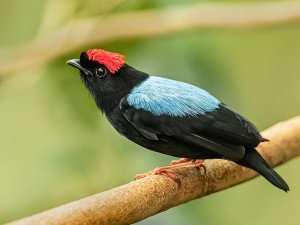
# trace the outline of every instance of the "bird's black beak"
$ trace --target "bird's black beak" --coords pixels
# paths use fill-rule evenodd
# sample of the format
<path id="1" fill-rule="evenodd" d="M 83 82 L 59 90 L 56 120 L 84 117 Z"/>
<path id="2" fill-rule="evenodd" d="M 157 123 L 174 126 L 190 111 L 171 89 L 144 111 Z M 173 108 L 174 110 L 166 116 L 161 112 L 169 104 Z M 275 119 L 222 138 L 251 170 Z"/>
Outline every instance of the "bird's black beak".
<path id="1" fill-rule="evenodd" d="M 87 75 L 92 75 L 92 73 L 88 70 L 82 67 L 80 63 L 80 60 L 78 59 L 70 59 L 72 60 L 68 60 L 66 63 L 71 66 L 76 68 L 82 71 Z"/>

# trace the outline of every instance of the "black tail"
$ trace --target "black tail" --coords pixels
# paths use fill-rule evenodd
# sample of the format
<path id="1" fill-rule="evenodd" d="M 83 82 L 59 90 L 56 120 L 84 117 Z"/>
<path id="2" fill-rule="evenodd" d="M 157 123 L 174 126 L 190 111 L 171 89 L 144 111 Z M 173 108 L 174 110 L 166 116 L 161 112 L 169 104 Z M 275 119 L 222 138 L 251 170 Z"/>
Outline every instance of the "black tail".
<path id="1" fill-rule="evenodd" d="M 252 169 L 256 171 L 266 178 L 267 180 L 277 187 L 285 191 L 289 191 L 289 187 L 285 181 L 277 174 L 275 170 L 271 168 L 268 164 L 257 151 L 253 148 L 246 148 L 245 155 L 241 160 L 237 162 L 237 163 L 241 165 Z"/>

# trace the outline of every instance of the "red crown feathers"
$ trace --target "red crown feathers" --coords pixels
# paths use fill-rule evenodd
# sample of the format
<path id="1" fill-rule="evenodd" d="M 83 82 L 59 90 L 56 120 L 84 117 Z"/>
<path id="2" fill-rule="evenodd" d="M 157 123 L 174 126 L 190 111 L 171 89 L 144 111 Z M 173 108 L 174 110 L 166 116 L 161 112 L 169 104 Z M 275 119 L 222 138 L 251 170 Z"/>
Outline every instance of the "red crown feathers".
<path id="1" fill-rule="evenodd" d="M 126 58 L 122 55 L 117 53 L 110 52 L 100 49 L 90 49 L 92 50 L 87 50 L 86 52 L 89 60 L 95 61 L 106 66 L 111 73 L 114 73 L 120 69 L 124 64 L 125 63 L 124 58 Z"/>

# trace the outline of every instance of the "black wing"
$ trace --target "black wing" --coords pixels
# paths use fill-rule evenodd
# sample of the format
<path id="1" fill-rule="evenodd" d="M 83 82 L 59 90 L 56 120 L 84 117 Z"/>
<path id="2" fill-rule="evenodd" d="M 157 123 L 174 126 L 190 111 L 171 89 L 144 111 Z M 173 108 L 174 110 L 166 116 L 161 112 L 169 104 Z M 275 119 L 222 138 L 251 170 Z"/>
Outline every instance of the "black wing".
<path id="1" fill-rule="evenodd" d="M 230 143 L 239 144 L 250 147 L 255 147 L 261 142 L 267 141 L 267 139 L 262 138 L 262 137 L 254 125 L 246 119 L 222 103 L 219 108 L 215 111 L 205 115 L 206 119 L 210 118 L 209 119 L 215 121 L 208 127 L 207 132 L 208 134 L 214 136 L 219 136 L 222 140 L 230 142 Z"/>
<path id="2" fill-rule="evenodd" d="M 175 117 L 171 116 L 157 116 L 143 110 L 136 109 L 128 104 L 125 97 L 121 100 L 120 107 L 121 111 L 127 120 L 145 137 L 150 140 L 156 141 L 159 140 L 159 135 L 165 135 L 174 137 L 188 144 L 211 151 L 225 158 L 230 159 L 235 161 L 241 159 L 244 155 L 245 151 L 244 146 L 257 146 L 259 142 L 263 141 L 259 133 L 253 125 L 242 117 L 228 108 L 224 105 L 220 105 L 219 109 L 202 115 L 194 116 Z"/>

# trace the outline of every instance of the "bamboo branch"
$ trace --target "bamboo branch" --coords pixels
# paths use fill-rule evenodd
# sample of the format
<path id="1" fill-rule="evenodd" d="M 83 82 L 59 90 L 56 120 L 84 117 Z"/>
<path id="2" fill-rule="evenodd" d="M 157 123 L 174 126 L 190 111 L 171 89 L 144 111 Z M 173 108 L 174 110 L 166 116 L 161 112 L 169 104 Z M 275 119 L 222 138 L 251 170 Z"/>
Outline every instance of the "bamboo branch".
<path id="1" fill-rule="evenodd" d="M 283 1 L 281 2 L 249 3 L 245 4 L 214 3 L 200 4 L 199 3 L 186 6 L 155 10 L 114 14 L 106 18 L 101 17 L 78 21 L 65 26 L 53 33 L 46 36 L 42 36 L 28 43 L 14 49 L 2 50 L 0 64 L 0 76 L 7 75 L 25 68 L 38 66 L 47 62 L 52 59 L 76 49 L 80 49 L 87 46 L 98 45 L 114 40 L 119 40 L 152 36 L 181 31 L 194 28 L 246 28 L 275 25 L 300 21 L 300 1 Z"/>
<path id="2" fill-rule="evenodd" d="M 121 225 L 134 223 L 173 207 L 204 196 L 210 194 L 223 190 L 251 179 L 258 175 L 251 170 L 239 166 L 232 162 L 221 160 L 205 160 L 206 172 L 192 168 L 182 168 L 175 171 L 180 179 L 181 184 L 180 186 L 171 179 L 164 176 L 154 175 L 141 179 L 105 192 L 94 195 L 41 213 L 12 223 L 10 225 L 37 225 L 42 224 L 49 225 L 70 224 L 77 225 L 81 224 L 90 225 Z M 268 162 L 274 166 L 279 165 L 292 159 L 300 155 L 300 116 L 294 118 L 278 124 L 263 132 L 263 136 L 271 140 L 270 142 L 262 143 L 258 148 L 259 151 Z M 279 191 L 278 194 L 284 194 Z M 270 188 L 275 188 L 270 185 Z"/>

